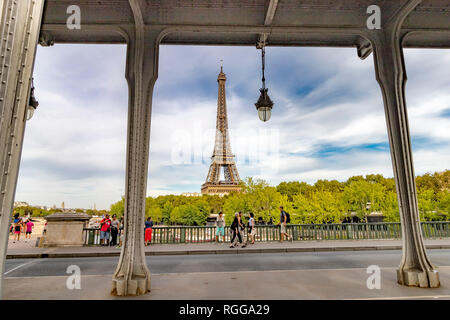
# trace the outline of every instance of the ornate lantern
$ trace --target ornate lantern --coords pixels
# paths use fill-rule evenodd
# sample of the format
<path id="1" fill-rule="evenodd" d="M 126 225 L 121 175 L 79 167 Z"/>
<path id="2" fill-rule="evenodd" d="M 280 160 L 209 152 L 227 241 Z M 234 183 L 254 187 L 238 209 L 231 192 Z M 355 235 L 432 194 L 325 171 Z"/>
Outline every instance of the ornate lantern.
<path id="1" fill-rule="evenodd" d="M 33 116 L 34 112 L 39 105 L 39 103 L 35 97 L 34 92 L 34 85 L 33 80 L 32 78 L 31 84 L 31 88 L 29 102 L 27 110 L 27 120 L 30 120 Z"/>
<path id="2" fill-rule="evenodd" d="M 265 46 L 264 42 L 261 46 L 262 54 L 262 87 L 260 90 L 260 96 L 256 104 L 255 105 L 258 112 L 259 119 L 265 122 L 269 120 L 271 116 L 271 111 L 273 106 L 273 102 L 272 101 L 268 95 L 268 88 L 265 88 L 265 78 L 264 74 L 265 66 Z"/>

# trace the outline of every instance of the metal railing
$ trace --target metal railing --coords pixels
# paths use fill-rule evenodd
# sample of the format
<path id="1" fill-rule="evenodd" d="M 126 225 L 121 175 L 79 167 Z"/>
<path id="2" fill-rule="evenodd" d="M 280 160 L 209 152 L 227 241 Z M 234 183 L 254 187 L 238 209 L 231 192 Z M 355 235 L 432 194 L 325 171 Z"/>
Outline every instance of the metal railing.
<path id="1" fill-rule="evenodd" d="M 395 223 L 354 223 L 332 224 L 288 224 L 287 229 L 288 234 L 296 241 L 307 240 L 354 240 L 401 239 L 401 224 Z M 168 226 L 160 227 L 153 227 L 151 243 L 160 244 L 195 243 L 203 243 L 214 242 L 216 238 L 216 227 L 180 226 Z M 442 222 L 421 222 L 423 238 L 443 238 L 450 237 L 450 222 L 444 221 Z M 276 241 L 280 241 L 280 227 L 273 225 L 256 225 L 256 232 L 255 241 L 259 242 Z M 83 231 L 84 245 L 96 245 L 100 244 L 100 230 L 95 228 L 85 228 Z M 230 226 L 225 226 L 225 241 L 231 241 Z M 248 233 L 246 229 L 243 233 L 244 239 L 248 239 Z M 221 235 L 219 240 L 222 241 Z"/>

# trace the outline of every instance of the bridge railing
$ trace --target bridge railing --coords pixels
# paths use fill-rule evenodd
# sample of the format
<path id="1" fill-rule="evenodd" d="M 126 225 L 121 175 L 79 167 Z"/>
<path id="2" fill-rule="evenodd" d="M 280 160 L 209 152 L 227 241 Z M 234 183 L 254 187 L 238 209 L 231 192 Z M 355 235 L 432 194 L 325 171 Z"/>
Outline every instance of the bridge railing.
<path id="1" fill-rule="evenodd" d="M 287 229 L 288 234 L 292 236 L 295 241 L 312 240 L 354 240 L 401 239 L 401 227 L 400 223 L 392 222 L 394 223 L 354 223 L 332 224 L 288 224 Z M 195 243 L 203 243 L 214 242 L 216 238 L 216 227 L 198 226 L 157 226 L 153 227 L 151 243 L 160 244 Z M 445 238 L 450 237 L 450 222 L 421 222 L 423 238 Z M 259 242 L 280 241 L 280 227 L 273 225 L 256 225 L 256 232 L 255 241 Z M 85 245 L 96 245 L 100 244 L 100 230 L 95 228 L 84 228 L 83 233 L 84 241 Z M 230 226 L 225 226 L 225 241 L 231 241 Z M 248 233 L 246 229 L 243 233 L 244 239 L 248 239 Z M 220 242 L 223 238 L 220 236 Z"/>

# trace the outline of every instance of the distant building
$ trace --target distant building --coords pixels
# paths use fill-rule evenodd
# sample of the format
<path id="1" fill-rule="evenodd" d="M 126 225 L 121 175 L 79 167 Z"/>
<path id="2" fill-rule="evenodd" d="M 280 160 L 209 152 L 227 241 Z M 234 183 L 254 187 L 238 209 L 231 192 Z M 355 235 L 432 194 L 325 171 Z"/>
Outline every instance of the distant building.
<path id="1" fill-rule="evenodd" d="M 14 202 L 14 208 L 21 207 L 27 207 L 30 205 L 26 202 L 22 201 L 18 201 Z"/>
<path id="2" fill-rule="evenodd" d="M 202 194 L 197 192 L 185 192 L 180 194 L 182 195 L 180 196 L 193 197 L 197 197 L 202 196 Z"/>
<path id="3" fill-rule="evenodd" d="M 379 222 L 379 223 L 383 222 L 384 218 L 384 216 L 382 212 L 372 212 L 366 216 L 368 222 L 372 222 L 374 223 Z"/>

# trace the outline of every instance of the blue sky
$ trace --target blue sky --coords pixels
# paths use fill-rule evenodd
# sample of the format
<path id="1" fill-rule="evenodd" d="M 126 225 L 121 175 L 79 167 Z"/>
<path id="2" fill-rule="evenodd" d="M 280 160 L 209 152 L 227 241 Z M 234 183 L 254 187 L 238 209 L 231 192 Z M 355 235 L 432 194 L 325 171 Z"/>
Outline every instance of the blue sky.
<path id="1" fill-rule="evenodd" d="M 298 180 L 313 183 L 320 178 L 344 180 L 353 175 L 380 173 L 386 176 L 393 176 L 381 92 L 375 79 L 372 55 L 362 62 L 353 48 L 266 48 L 266 81 L 274 106 L 271 120 L 265 123 L 259 120 L 254 106 L 261 87 L 260 52 L 253 47 L 234 47 L 162 46 L 160 50 L 159 77 L 155 87 L 153 103 L 148 184 L 148 195 L 155 195 L 198 191 L 206 176 L 214 143 L 217 96 L 217 76 L 222 58 L 227 80 L 227 101 L 232 150 L 235 155 L 241 178 L 251 176 L 264 179 L 275 185 L 282 181 Z M 126 47 L 121 45 L 57 45 L 47 48 L 39 47 L 34 72 L 36 92 L 40 105 L 33 118 L 27 124 L 16 198 L 37 205 L 60 205 L 64 200 L 66 207 L 107 208 L 124 194 L 126 134 L 128 90 L 124 76 Z M 405 55 L 408 78 L 406 90 L 416 174 L 450 169 L 450 76 L 450 50 L 406 49 Z"/>

